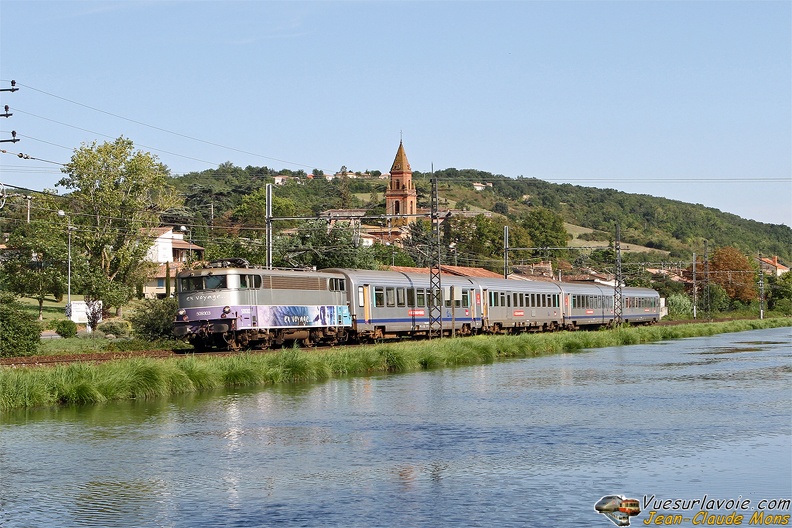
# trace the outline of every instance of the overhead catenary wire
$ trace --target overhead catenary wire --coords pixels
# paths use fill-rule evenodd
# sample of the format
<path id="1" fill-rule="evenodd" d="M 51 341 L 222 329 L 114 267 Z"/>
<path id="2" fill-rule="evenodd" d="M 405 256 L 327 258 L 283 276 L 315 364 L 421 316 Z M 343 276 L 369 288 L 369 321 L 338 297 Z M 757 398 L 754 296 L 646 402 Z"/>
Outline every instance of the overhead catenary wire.
<path id="1" fill-rule="evenodd" d="M 289 165 L 307 168 L 317 168 L 317 165 L 312 165 L 296 162 L 252 152 L 185 134 L 154 125 L 91 106 L 26 84 L 17 82 L 18 86 L 85 108 L 100 113 L 138 125 L 200 143 L 235 152 L 282 163 Z"/>

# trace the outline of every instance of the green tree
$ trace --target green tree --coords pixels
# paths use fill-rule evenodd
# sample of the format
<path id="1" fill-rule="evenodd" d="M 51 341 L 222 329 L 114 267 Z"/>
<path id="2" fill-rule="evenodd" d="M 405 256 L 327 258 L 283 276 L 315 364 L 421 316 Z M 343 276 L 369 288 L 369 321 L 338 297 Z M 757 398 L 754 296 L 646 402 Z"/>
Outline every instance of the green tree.
<path id="1" fill-rule="evenodd" d="M 348 177 L 346 172 L 342 172 L 338 185 L 340 201 L 341 208 L 348 208 L 352 207 L 353 203 L 353 197 L 350 184 L 350 178 Z"/>
<path id="2" fill-rule="evenodd" d="M 240 222 L 247 227 L 266 227 L 266 187 L 258 189 L 244 197 L 241 204 L 233 210 L 233 218 Z M 297 211 L 297 207 L 293 199 L 278 196 L 272 192 L 272 213 L 273 217 L 294 217 Z M 293 222 L 278 221 L 278 227 L 280 228 L 293 226 Z"/>
<path id="3" fill-rule="evenodd" d="M 766 292 L 767 291 L 768 308 L 772 310 L 776 308 L 779 303 L 784 304 L 792 303 L 792 272 L 787 272 L 779 277 L 775 276 L 768 276 Z"/>
<path id="4" fill-rule="evenodd" d="M 41 327 L 34 317 L 23 310 L 22 306 L 17 303 L 12 294 L 7 292 L 0 292 L 0 357 L 4 357 L 34 355 L 37 351 L 40 344 Z"/>
<path id="5" fill-rule="evenodd" d="M 522 222 L 522 226 L 527 232 L 533 242 L 534 247 L 567 247 L 568 234 L 564 226 L 564 220 L 559 214 L 550 209 L 543 207 L 536 207 L 531 209 Z"/>
<path id="6" fill-rule="evenodd" d="M 373 250 L 362 247 L 356 237 L 356 233 L 347 222 L 337 222 L 331 225 L 324 221 L 313 221 L 306 223 L 299 227 L 295 235 L 278 238 L 276 247 L 277 259 L 281 265 L 292 266 L 312 266 L 318 269 L 339 267 L 365 269 L 375 269 L 377 265 Z"/>
<path id="7" fill-rule="evenodd" d="M 378 263 L 386 265 L 405 266 L 412 267 L 416 266 L 415 262 L 405 250 L 395 245 L 389 245 L 378 243 L 376 243 L 370 248 L 373 253 L 375 258 Z"/>
<path id="8" fill-rule="evenodd" d="M 105 307 L 114 306 L 120 316 L 121 307 L 133 296 L 136 284 L 144 281 L 146 270 L 141 264 L 151 243 L 147 230 L 159 225 L 161 213 L 178 205 L 179 201 L 168 183 L 168 169 L 151 154 L 135 150 L 131 140 L 121 137 L 112 142 L 106 142 L 100 145 L 95 142 L 75 150 L 71 160 L 62 170 L 66 175 L 57 184 L 69 190 L 69 221 L 77 228 L 74 232 L 74 245 L 85 253 L 88 266 L 96 274 L 83 282 L 84 293 L 92 299 L 103 299 Z"/>
<path id="9" fill-rule="evenodd" d="M 9 290 L 22 296 L 33 298 L 38 302 L 39 309 L 38 320 L 43 319 L 43 303 L 48 294 L 55 296 L 62 291 L 67 279 L 67 247 L 62 235 L 65 229 L 58 229 L 50 221 L 35 220 L 29 224 L 23 224 L 14 231 L 9 238 L 4 260 L 2 262 L 2 273 Z"/>

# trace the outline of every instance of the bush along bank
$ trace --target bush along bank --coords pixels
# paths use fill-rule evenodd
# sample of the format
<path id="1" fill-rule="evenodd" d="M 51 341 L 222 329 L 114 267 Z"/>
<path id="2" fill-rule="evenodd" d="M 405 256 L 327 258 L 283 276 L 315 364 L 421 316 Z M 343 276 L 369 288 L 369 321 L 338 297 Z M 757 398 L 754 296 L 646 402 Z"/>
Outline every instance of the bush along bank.
<path id="1" fill-rule="evenodd" d="M 467 338 L 385 343 L 375 345 L 316 351 L 293 348 L 262 354 L 241 353 L 233 356 L 209 356 L 191 355 L 167 360 L 135 358 L 100 364 L 80 363 L 50 367 L 0 368 L 0 410 L 29 407 L 101 403 L 114 400 L 162 397 L 182 393 L 234 387 L 322 381 L 333 377 L 403 372 L 466 365 L 490 363 L 499 359 L 532 357 L 595 348 L 628 345 L 759 329 L 792 326 L 792 318 L 767 319 L 666 326 L 630 327 L 590 332 L 565 332 L 549 334 L 526 334 L 518 336 L 479 336 Z"/>

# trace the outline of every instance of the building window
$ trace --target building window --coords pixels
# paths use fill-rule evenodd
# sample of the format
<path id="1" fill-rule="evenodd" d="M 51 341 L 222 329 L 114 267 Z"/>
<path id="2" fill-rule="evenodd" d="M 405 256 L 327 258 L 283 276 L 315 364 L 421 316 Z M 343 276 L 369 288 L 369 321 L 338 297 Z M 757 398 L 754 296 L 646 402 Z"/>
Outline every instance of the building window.
<path id="1" fill-rule="evenodd" d="M 163 278 L 158 278 L 157 281 L 157 288 L 164 288 L 165 286 L 165 279 Z"/>

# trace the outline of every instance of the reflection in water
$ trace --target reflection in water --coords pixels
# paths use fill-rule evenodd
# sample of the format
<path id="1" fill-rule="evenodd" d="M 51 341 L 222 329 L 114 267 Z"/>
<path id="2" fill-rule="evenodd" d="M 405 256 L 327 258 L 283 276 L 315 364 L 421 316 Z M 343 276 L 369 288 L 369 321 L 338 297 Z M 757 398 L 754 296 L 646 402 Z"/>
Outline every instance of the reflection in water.
<path id="1" fill-rule="evenodd" d="M 788 497 L 791 483 L 790 330 L 782 329 L 609 349 L 402 375 L 334 380 L 324 383 L 188 395 L 165 401 L 127 402 L 82 408 L 30 410 L 4 415 L 0 424 L 0 526 L 173 526 L 432 526 L 604 526 L 592 506 L 603 495 L 709 497 Z M 638 526 L 645 517 L 643 513 L 632 520 Z"/>

